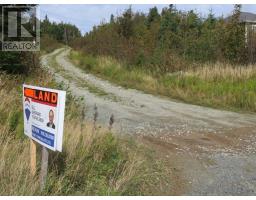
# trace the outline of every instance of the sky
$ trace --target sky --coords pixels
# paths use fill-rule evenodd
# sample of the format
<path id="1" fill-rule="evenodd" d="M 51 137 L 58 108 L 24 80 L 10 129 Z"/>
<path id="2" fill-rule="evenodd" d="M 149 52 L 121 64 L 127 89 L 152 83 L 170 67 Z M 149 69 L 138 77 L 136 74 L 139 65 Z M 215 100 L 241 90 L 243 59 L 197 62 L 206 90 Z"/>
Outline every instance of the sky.
<path id="1" fill-rule="evenodd" d="M 40 15 L 42 20 L 47 13 L 47 15 L 50 21 L 71 23 L 77 26 L 83 34 L 92 30 L 94 25 L 99 25 L 103 21 L 108 22 L 111 14 L 117 15 L 121 15 L 123 11 L 131 5 L 119 4 L 94 4 L 96 5 L 90 4 L 54 4 L 42 4 L 39 6 L 40 10 Z M 211 8 L 216 17 L 217 16 L 223 16 L 225 17 L 231 14 L 234 6 L 231 4 L 201 5 L 203 4 L 175 4 L 176 8 L 179 10 L 187 11 L 192 9 L 200 13 L 203 18 L 208 14 Z M 159 4 L 135 4 L 130 6 L 132 6 L 132 10 L 142 12 L 147 14 L 150 8 L 156 6 L 161 13 L 162 8 L 166 7 L 169 5 Z M 242 11 L 247 12 L 251 12 L 256 14 L 256 4 L 252 5 L 247 4 L 242 6 Z"/>

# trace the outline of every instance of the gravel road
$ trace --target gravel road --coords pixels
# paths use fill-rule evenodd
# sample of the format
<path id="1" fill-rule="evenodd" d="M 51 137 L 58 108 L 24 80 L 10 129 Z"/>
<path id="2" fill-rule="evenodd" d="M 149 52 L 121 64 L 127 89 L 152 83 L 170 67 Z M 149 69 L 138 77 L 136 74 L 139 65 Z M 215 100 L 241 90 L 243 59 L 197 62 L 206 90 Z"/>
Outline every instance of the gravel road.
<path id="1" fill-rule="evenodd" d="M 62 83 L 71 90 L 74 95 L 79 97 L 83 97 L 85 102 L 87 119 L 91 121 L 94 111 L 94 106 L 96 103 L 99 115 L 98 124 L 107 125 L 111 114 L 115 117 L 114 130 L 119 133 L 135 135 L 140 140 L 154 149 L 158 155 L 168 163 L 169 169 L 172 175 L 173 184 L 165 194 L 190 195 L 256 195 L 256 156 L 255 152 L 256 136 L 256 114 L 244 114 L 220 110 L 199 106 L 187 104 L 161 97 L 150 95 L 134 89 L 126 89 L 99 78 L 91 74 L 86 73 L 72 64 L 67 57 L 70 52 L 70 48 L 62 48 L 41 57 L 42 66 L 46 67 L 54 74 L 56 81 Z"/>

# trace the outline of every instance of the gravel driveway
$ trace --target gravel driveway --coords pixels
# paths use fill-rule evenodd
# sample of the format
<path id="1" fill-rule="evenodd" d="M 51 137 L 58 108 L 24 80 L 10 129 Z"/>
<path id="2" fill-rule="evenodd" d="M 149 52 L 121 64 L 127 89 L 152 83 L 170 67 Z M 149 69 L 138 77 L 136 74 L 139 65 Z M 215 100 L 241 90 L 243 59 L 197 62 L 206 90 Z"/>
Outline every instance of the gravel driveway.
<path id="1" fill-rule="evenodd" d="M 47 68 L 54 74 L 56 81 L 62 83 L 70 89 L 75 96 L 83 97 L 85 101 L 87 119 L 92 121 L 95 103 L 99 112 L 98 123 L 106 126 L 112 113 L 115 119 L 114 126 L 114 130 L 119 133 L 133 135 L 156 151 L 160 158 L 163 158 L 168 164 L 169 169 L 172 175 L 169 178 L 175 179 L 167 194 L 188 195 L 256 195 L 256 156 L 255 152 L 256 118 L 256 114 L 243 114 L 220 110 L 199 106 L 187 104 L 161 97 L 150 95 L 134 89 L 125 89 L 87 73 L 72 64 L 67 57 L 70 52 L 70 48 L 62 48 L 54 51 L 53 53 L 42 56 L 41 61 L 42 65 Z"/>

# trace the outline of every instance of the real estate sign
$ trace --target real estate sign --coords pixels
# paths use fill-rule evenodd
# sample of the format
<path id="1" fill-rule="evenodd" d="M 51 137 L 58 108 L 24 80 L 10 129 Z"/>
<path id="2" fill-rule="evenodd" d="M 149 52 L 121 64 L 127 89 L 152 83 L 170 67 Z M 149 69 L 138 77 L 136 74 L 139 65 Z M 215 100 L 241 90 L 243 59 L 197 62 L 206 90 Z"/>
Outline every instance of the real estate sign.
<path id="1" fill-rule="evenodd" d="M 24 122 L 24 131 L 27 136 L 44 146 L 54 151 L 62 151 L 63 128 L 64 122 L 64 116 L 65 104 L 66 92 L 58 90 L 39 87 L 27 85 L 23 84 L 23 100 Z"/>

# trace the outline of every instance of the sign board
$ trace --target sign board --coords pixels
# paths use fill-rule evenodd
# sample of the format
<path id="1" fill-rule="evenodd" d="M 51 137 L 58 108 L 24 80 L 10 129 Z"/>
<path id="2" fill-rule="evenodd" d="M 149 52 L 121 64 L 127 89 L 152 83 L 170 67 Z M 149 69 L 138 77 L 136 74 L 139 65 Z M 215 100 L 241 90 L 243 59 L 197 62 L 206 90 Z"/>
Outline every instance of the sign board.
<path id="1" fill-rule="evenodd" d="M 39 87 L 27 85 L 23 84 L 23 101 L 24 123 L 24 131 L 27 136 L 44 146 L 54 151 L 62 151 L 63 128 L 64 122 L 64 116 L 65 104 L 66 92 L 58 90 Z"/>

